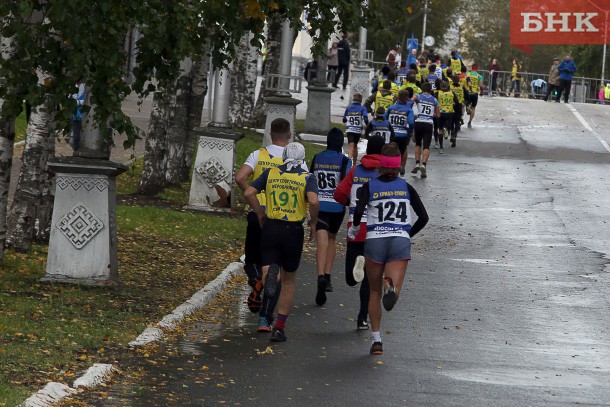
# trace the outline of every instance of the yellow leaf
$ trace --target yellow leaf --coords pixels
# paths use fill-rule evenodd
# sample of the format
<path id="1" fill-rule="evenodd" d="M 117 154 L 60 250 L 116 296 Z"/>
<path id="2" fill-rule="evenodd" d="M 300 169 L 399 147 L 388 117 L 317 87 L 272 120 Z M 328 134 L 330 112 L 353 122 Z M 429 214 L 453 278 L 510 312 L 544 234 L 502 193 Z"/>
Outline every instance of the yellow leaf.
<path id="1" fill-rule="evenodd" d="M 377 361 L 378 366 L 379 365 L 382 365 L 384 363 L 381 361 Z"/>

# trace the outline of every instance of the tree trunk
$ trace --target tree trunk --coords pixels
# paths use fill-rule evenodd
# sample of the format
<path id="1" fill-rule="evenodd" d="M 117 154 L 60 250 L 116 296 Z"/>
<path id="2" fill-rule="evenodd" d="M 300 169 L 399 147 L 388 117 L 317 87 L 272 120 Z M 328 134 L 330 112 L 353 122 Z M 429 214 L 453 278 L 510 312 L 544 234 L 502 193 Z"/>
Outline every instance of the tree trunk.
<path id="1" fill-rule="evenodd" d="M 258 49 L 250 44 L 253 34 L 249 33 L 241 39 L 236 52 L 236 56 L 231 73 L 231 101 L 229 111 L 229 120 L 231 124 L 241 127 L 248 126 L 252 124 L 253 115 L 255 104 L 257 76 Z"/>
<path id="2" fill-rule="evenodd" d="M 181 181 L 187 181 L 190 177 L 190 172 L 196 151 L 197 141 L 197 137 L 193 128 L 200 127 L 205 97 L 208 91 L 209 60 L 210 56 L 206 47 L 204 54 L 200 60 L 194 62 L 192 69 L 192 76 L 191 87 L 189 97 L 188 124 L 187 128 L 181 176 Z"/>
<path id="3" fill-rule="evenodd" d="M 168 153 L 167 128 L 171 121 L 169 116 L 170 108 L 174 103 L 172 103 L 174 89 L 167 86 L 162 86 L 163 92 L 156 92 L 154 96 L 148 134 L 146 139 L 145 150 L 144 164 L 138 188 L 138 193 L 146 195 L 154 195 L 162 191 L 166 185 L 166 180 L 165 173 L 167 162 Z"/>
<path id="4" fill-rule="evenodd" d="M 13 149 L 15 133 L 14 119 L 9 119 L 5 121 L 0 121 L 0 262 L 4 254 L 6 239 L 6 218 L 12 162 Z M 4 100 L 0 100 L 0 103 L 4 104 Z"/>
<path id="5" fill-rule="evenodd" d="M 53 202 L 48 199 L 53 196 L 50 192 L 53 177 L 47 169 L 47 162 L 50 154 L 54 153 L 55 140 L 50 131 L 52 116 L 49 104 L 45 103 L 39 106 L 34 107 L 27 130 L 26 143 L 23 153 L 22 165 L 12 206 L 7 222 L 8 226 L 8 244 L 13 246 L 17 251 L 28 251 L 31 247 L 34 238 L 48 238 Z"/>
<path id="6" fill-rule="evenodd" d="M 283 18 L 280 14 L 275 14 L 269 19 L 267 42 L 267 52 L 265 74 L 257 100 L 252 118 L 254 126 L 264 126 L 266 119 L 264 97 L 271 96 L 271 92 L 267 91 L 265 85 L 266 74 L 275 74 L 279 73 L 280 55 L 280 43 Z"/>
<path id="7" fill-rule="evenodd" d="M 181 62 L 180 75 L 176 82 L 174 96 L 172 99 L 175 103 L 169 107 L 170 123 L 167 130 L 167 137 L 168 153 L 165 173 L 166 181 L 166 185 L 179 185 L 182 168 L 184 159 L 187 130 L 189 125 L 188 120 L 189 100 L 190 96 L 193 64 L 191 58 L 186 58 Z"/>

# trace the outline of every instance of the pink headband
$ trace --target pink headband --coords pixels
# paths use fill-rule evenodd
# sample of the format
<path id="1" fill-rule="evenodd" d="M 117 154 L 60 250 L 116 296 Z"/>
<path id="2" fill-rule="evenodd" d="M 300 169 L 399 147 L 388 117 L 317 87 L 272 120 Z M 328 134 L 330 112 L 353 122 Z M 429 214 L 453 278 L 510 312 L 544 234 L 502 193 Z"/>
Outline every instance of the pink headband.
<path id="1" fill-rule="evenodd" d="M 380 165 L 381 167 L 390 168 L 400 168 L 401 166 L 401 157 L 399 156 L 391 157 L 382 155 L 380 161 Z"/>

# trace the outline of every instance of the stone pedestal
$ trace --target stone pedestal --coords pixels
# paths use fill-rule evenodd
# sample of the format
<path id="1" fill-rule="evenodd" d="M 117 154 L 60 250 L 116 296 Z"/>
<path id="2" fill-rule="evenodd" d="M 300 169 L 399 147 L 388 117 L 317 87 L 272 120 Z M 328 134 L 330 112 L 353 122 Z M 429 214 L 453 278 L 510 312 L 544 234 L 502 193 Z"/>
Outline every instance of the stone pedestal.
<path id="1" fill-rule="evenodd" d="M 363 102 L 370 94 L 371 84 L 371 80 L 370 75 L 371 69 L 366 66 L 357 66 L 351 70 L 352 78 L 350 94 L 350 104 L 354 93 L 361 93 L 363 96 Z"/>
<path id="2" fill-rule="evenodd" d="M 330 128 L 331 106 L 331 96 L 335 89 L 324 86 L 308 86 L 308 100 L 304 130 L 307 133 L 321 134 L 326 135 Z"/>
<path id="3" fill-rule="evenodd" d="M 127 167 L 111 161 L 71 157 L 67 158 L 56 158 L 48 163 L 48 168 L 56 173 L 56 187 L 46 271 L 46 276 L 40 281 L 70 283 L 89 285 L 119 285 L 120 281 L 118 274 L 115 197 L 116 189 L 116 176 L 126 171 Z"/>
<path id="4" fill-rule="evenodd" d="M 291 124 L 291 132 L 294 139 L 295 133 L 295 126 L 296 106 L 301 103 L 301 101 L 290 96 L 273 96 L 271 97 L 264 98 L 266 105 L 266 118 L 265 131 L 263 139 L 263 148 L 271 144 L 270 132 L 271 122 L 277 118 L 284 118 Z"/>
<path id="5" fill-rule="evenodd" d="M 234 167 L 236 156 L 236 145 L 238 140 L 242 138 L 243 134 L 235 132 L 227 128 L 217 127 L 195 128 L 195 132 L 200 134 L 191 185 L 188 209 L 219 212 L 229 212 L 234 204 L 231 198 L 234 182 Z"/>

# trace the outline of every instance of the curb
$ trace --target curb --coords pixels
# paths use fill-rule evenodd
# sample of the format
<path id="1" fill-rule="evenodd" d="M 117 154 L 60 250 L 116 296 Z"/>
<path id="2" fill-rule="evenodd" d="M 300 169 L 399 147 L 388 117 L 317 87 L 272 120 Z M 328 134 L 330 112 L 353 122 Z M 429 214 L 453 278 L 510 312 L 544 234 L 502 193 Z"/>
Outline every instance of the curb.
<path id="1" fill-rule="evenodd" d="M 243 262 L 232 262 L 213 280 L 186 301 L 164 317 L 153 327 L 148 327 L 133 341 L 128 344 L 132 348 L 143 346 L 161 340 L 165 333 L 174 329 L 189 315 L 209 304 L 222 290 L 230 278 L 238 274 L 243 268 Z M 47 407 L 76 392 L 79 387 L 94 388 L 104 383 L 117 370 L 112 364 L 94 364 L 81 376 L 75 380 L 72 387 L 56 382 L 50 382 L 43 388 L 24 401 L 20 406 L 27 407 Z"/>
<path id="2" fill-rule="evenodd" d="M 20 141 L 16 143 L 15 142 L 13 147 L 15 147 L 13 148 L 19 147 L 25 144 L 25 140 L 21 141 Z"/>

